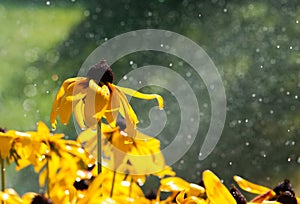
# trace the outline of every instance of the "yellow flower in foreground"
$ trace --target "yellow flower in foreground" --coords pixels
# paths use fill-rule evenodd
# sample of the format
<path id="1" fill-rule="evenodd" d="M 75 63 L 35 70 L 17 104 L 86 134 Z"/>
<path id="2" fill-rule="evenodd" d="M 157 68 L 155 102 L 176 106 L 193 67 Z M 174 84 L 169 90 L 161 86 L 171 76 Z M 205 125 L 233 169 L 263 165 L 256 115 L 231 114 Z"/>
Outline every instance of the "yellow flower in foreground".
<path id="1" fill-rule="evenodd" d="M 119 172 L 126 172 L 132 175 L 142 175 L 159 173 L 166 168 L 164 157 L 160 149 L 160 141 L 152 137 L 146 135 L 135 129 L 135 138 L 129 136 L 126 132 L 127 128 L 122 131 L 119 126 L 115 128 L 111 128 L 109 125 L 101 123 L 102 141 L 102 149 L 103 153 L 104 161 L 106 167 Z M 91 129 L 87 129 L 81 133 L 78 137 L 78 141 L 84 144 L 85 149 L 96 156 L 97 135 L 95 131 Z"/>
<path id="2" fill-rule="evenodd" d="M 250 201 L 250 203 L 284 203 L 295 204 L 300 203 L 298 198 L 296 197 L 294 192 L 290 183 L 287 179 L 280 183 L 275 187 L 273 189 L 252 183 L 239 176 L 234 176 L 234 180 L 237 182 L 241 189 L 251 193 L 258 194 L 260 194 Z"/>
<path id="3" fill-rule="evenodd" d="M 9 161 L 14 160 L 15 160 L 17 163 L 20 157 L 17 152 L 16 150 L 21 146 L 25 146 L 30 143 L 30 139 L 29 139 L 31 135 L 27 133 L 20 132 L 13 130 L 6 131 L 2 130 L 1 132 L 0 130 L 0 155 L 2 159 L 8 158 L 9 155 Z"/>
<path id="4" fill-rule="evenodd" d="M 92 127 L 102 118 L 104 117 L 111 126 L 115 127 L 116 123 L 116 119 L 119 113 L 125 118 L 128 131 L 133 131 L 136 127 L 138 120 L 132 108 L 128 102 L 125 93 L 135 97 L 149 100 L 152 99 L 157 99 L 159 108 L 163 108 L 163 101 L 162 97 L 156 94 L 143 94 L 133 90 L 116 86 L 117 85 L 112 84 L 113 80 L 113 72 L 106 62 L 103 60 L 90 68 L 87 74 L 87 77 L 81 77 L 71 78 L 64 81 L 55 98 L 52 108 L 50 119 L 53 128 L 56 129 L 56 116 L 59 116 L 62 123 L 67 125 L 71 114 L 73 111 L 77 121 L 81 128 Z"/>

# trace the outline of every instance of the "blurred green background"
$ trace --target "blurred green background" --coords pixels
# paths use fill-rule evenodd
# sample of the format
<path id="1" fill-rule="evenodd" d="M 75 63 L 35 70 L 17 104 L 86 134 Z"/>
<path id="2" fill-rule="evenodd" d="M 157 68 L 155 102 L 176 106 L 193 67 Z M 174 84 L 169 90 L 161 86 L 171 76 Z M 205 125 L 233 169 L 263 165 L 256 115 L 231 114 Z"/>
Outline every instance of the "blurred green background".
<path id="1" fill-rule="evenodd" d="M 213 152 L 203 161 L 199 161 L 197 156 L 209 126 L 210 116 L 210 102 L 207 90 L 201 78 L 194 73 L 193 69 L 176 57 L 156 52 L 147 52 L 135 53 L 124 57 L 112 65 L 117 82 L 129 71 L 142 66 L 155 64 L 168 67 L 181 74 L 192 87 L 197 97 L 201 114 L 201 122 L 198 136 L 191 149 L 173 167 L 178 175 L 194 183 L 201 180 L 201 172 L 205 169 L 212 169 L 228 186 L 233 183 L 232 176 L 237 174 L 258 183 L 272 187 L 285 178 L 289 178 L 299 194 L 300 188 L 299 172 L 300 168 L 300 98 L 300 38 L 300 4 L 297 0 L 249 1 L 236 1 L 214 0 L 208 1 L 186 0 L 181 1 L 171 0 L 123 0 L 79 1 L 75 0 L 53 1 L 12 1 L 0 0 L 0 65 L 1 69 L 0 82 L 0 126 L 9 129 L 16 129 L 21 131 L 34 130 L 38 121 L 45 121 L 49 126 L 49 115 L 56 92 L 63 81 L 67 78 L 76 76 L 82 64 L 92 51 L 108 39 L 129 31 L 148 28 L 169 30 L 185 36 L 198 43 L 212 59 L 221 75 L 226 90 L 227 104 L 227 119 L 222 136 Z M 145 87 L 144 92 L 158 92 L 166 99 L 167 126 L 158 137 L 164 147 L 171 142 L 180 122 L 178 105 L 171 93 L 156 87 Z M 38 189 L 36 175 L 32 175 L 30 168 L 16 174 L 12 167 L 9 168 L 8 185 L 16 188 L 20 193 Z M 149 126 L 148 109 L 155 105 L 155 101 L 132 100 L 132 104 L 141 122 L 140 127 Z M 59 125 L 57 132 L 62 132 L 71 137 L 77 136 L 71 121 L 67 126 Z M 158 80 L 164 80 L 161 75 Z"/>

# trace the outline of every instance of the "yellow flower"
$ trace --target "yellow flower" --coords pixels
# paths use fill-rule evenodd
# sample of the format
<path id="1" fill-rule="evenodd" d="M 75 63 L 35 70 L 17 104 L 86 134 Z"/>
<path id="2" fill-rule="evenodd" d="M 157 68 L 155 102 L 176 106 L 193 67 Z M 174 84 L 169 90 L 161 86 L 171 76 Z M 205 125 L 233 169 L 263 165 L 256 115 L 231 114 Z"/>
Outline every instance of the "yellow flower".
<path id="1" fill-rule="evenodd" d="M 297 204 L 300 200 L 296 197 L 294 192 L 289 181 L 287 179 L 280 183 L 273 189 L 252 183 L 239 176 L 234 176 L 234 180 L 237 182 L 241 189 L 242 189 L 248 192 L 256 194 L 260 194 L 250 201 L 250 203 L 278 203 L 278 204 L 284 201 L 284 203 L 293 203 Z"/>
<path id="2" fill-rule="evenodd" d="M 112 127 L 116 127 L 116 119 L 119 113 L 125 118 L 128 131 L 132 131 L 131 135 L 133 135 L 138 120 L 132 108 L 128 102 L 125 93 L 135 97 L 149 100 L 152 99 L 157 99 L 160 108 L 163 108 L 163 101 L 162 97 L 156 94 L 143 94 L 130 89 L 119 87 L 113 84 L 113 73 L 111 69 L 104 60 L 103 60 L 90 68 L 87 74 L 87 77 L 81 77 L 71 78 L 64 81 L 55 98 L 52 108 L 50 119 L 53 128 L 56 129 L 56 117 L 59 116 L 62 123 L 67 125 L 71 114 L 73 111 L 77 121 L 81 128 L 93 127 L 103 116 Z"/>
<path id="3" fill-rule="evenodd" d="M 0 131 L 0 144 L 1 142 L 0 149 L 0 155 L 2 159 L 8 158 L 9 155 L 9 161 L 14 160 L 15 160 L 17 163 L 20 158 L 20 156 L 17 151 L 20 148 L 18 147 L 23 147 L 27 145 L 28 144 L 30 139 L 29 139 L 31 135 L 27 133 L 19 132 L 14 130 L 10 130 L 8 131 Z"/>
<path id="4" fill-rule="evenodd" d="M 132 175 L 139 175 L 152 174 L 159 173 L 161 177 L 162 171 L 168 167 L 165 164 L 164 156 L 160 150 L 160 141 L 152 137 L 146 135 L 135 129 L 135 138 L 130 137 L 127 133 L 127 128 L 121 131 L 119 127 L 113 128 L 112 129 L 109 125 L 101 123 L 102 141 L 102 148 L 104 160 L 106 167 L 120 172 L 127 172 Z M 98 152 L 96 150 L 97 136 L 96 132 L 91 129 L 87 129 L 81 133 L 78 137 L 78 142 L 85 144 L 85 149 L 94 155 Z M 167 174 L 167 170 L 165 173 Z"/>

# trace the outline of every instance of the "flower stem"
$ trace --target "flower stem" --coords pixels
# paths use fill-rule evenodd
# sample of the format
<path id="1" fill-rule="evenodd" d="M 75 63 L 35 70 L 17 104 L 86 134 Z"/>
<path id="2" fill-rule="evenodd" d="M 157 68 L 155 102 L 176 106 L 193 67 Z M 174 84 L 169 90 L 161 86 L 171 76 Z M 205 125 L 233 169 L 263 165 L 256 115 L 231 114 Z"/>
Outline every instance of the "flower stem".
<path id="1" fill-rule="evenodd" d="M 113 176 L 111 189 L 110 194 L 110 198 L 112 198 L 114 189 L 115 178 L 116 176 L 116 171 L 114 170 Z"/>
<path id="2" fill-rule="evenodd" d="M 102 171 L 102 166 L 101 162 L 102 156 L 101 141 L 101 122 L 99 122 L 97 126 L 97 153 L 98 173 L 99 175 Z"/>
<path id="3" fill-rule="evenodd" d="M 3 161 L 6 161 L 2 158 L 0 158 L 0 162 L 1 172 L 1 191 L 4 192 L 5 188 L 5 162 Z"/>

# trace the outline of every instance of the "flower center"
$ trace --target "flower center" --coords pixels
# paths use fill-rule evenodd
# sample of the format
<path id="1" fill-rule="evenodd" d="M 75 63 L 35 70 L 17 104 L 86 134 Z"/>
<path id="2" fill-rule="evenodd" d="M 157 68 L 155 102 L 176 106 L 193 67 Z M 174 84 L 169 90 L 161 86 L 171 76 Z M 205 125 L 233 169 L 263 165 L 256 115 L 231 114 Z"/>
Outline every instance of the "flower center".
<path id="1" fill-rule="evenodd" d="M 5 133 L 7 132 L 6 129 L 0 127 L 0 132 Z"/>
<path id="2" fill-rule="evenodd" d="M 114 82 L 113 81 L 114 77 L 114 75 L 112 70 L 106 62 L 105 60 L 101 60 L 101 61 L 97 63 L 91 67 L 89 69 L 87 75 L 88 78 L 91 79 L 95 80 L 96 83 L 100 85 L 100 81 L 101 82 L 105 84 Z"/>

